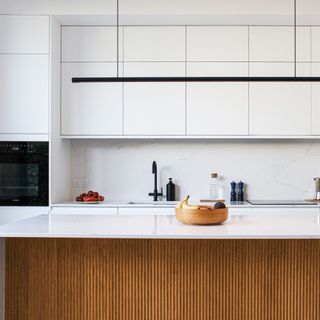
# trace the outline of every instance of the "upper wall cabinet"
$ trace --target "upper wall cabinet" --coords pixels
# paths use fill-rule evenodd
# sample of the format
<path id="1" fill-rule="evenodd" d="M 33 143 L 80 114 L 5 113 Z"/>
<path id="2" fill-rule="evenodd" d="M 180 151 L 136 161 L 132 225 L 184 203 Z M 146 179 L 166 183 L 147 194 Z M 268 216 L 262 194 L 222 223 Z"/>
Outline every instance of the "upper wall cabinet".
<path id="1" fill-rule="evenodd" d="M 249 72 L 250 76 L 293 76 L 294 72 L 294 31 L 293 27 L 275 26 L 268 26 L 264 27 L 260 26 L 249 27 Z"/>
<path id="2" fill-rule="evenodd" d="M 200 83 L 187 83 L 187 135 L 248 135 L 248 83 Z"/>
<path id="3" fill-rule="evenodd" d="M 312 83 L 312 134 L 315 135 L 320 135 L 320 83 Z"/>
<path id="4" fill-rule="evenodd" d="M 117 62 L 117 31 L 116 27 L 108 26 L 82 26 L 72 27 L 67 26 L 62 28 L 62 62 Z"/>
<path id="5" fill-rule="evenodd" d="M 122 84 L 118 83 L 71 83 L 72 77 L 91 76 L 116 76 L 116 63 L 64 63 L 62 67 L 62 76 L 61 122 L 61 130 L 63 135 L 122 135 Z"/>
<path id="6" fill-rule="evenodd" d="M 311 83 L 269 83 L 259 82 L 259 83 L 249 83 L 249 131 L 250 135 L 264 135 L 279 136 L 294 135 L 311 135 Z"/>
<path id="7" fill-rule="evenodd" d="M 248 76 L 248 27 L 218 26 L 194 26 L 186 28 L 187 36 L 186 54 L 187 68 L 187 76 L 202 76 L 206 75 L 217 76 Z"/>
<path id="8" fill-rule="evenodd" d="M 124 135 L 131 135 L 164 136 L 185 135 L 185 85 L 182 83 L 124 83 Z"/>
<path id="9" fill-rule="evenodd" d="M 311 27 L 311 36 L 312 50 L 311 54 L 312 58 L 312 62 L 320 62 L 320 27 L 318 26 L 316 27 Z"/>
<path id="10" fill-rule="evenodd" d="M 124 76 L 185 76 L 185 27 L 165 26 L 144 26 L 142 27 L 124 27 L 123 34 L 123 50 L 124 72 Z"/>
<path id="11" fill-rule="evenodd" d="M 0 54 L 49 54 L 49 16 L 22 16 L 4 15 L 0 15 Z"/>

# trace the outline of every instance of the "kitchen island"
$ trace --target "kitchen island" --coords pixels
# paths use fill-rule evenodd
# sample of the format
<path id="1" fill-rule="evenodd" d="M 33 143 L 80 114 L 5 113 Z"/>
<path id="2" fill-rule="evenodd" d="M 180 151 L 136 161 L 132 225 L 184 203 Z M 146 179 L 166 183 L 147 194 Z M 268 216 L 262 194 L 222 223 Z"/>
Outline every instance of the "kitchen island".
<path id="1" fill-rule="evenodd" d="M 142 216 L 72 215 L 41 215 L 11 224 L 0 226 L 0 237 L 6 238 L 6 319 L 208 319 L 320 319 L 320 211 L 301 214 L 295 210 L 290 214 L 279 214 L 275 208 L 261 214 L 232 214 L 222 226 L 187 226 L 180 223 L 172 215 Z"/>

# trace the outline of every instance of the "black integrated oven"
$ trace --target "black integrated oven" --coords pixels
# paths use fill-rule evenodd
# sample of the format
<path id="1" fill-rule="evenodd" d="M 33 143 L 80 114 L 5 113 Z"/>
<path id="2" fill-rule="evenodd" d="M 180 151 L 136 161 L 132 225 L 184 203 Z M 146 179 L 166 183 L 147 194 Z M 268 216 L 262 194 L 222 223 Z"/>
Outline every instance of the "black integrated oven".
<path id="1" fill-rule="evenodd" d="M 49 146 L 48 142 L 0 142 L 0 206 L 48 206 L 48 187 L 49 181 L 48 158 L 48 150 Z"/>

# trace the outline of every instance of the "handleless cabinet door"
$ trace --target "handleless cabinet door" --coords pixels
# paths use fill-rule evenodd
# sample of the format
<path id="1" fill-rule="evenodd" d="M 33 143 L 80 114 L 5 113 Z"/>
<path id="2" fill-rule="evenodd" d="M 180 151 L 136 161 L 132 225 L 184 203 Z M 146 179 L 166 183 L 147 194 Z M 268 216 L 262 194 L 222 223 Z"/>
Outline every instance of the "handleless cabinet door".
<path id="1" fill-rule="evenodd" d="M 248 135 L 248 83 L 234 83 L 187 83 L 187 135 Z"/>
<path id="2" fill-rule="evenodd" d="M 234 26 L 191 26 L 186 28 L 187 48 L 186 46 L 187 72 L 188 76 L 248 76 L 248 27 Z"/>
<path id="3" fill-rule="evenodd" d="M 185 83 L 124 83 L 124 135 L 143 135 L 156 136 L 185 135 Z"/>
<path id="4" fill-rule="evenodd" d="M 312 134 L 315 135 L 320 135 L 320 83 L 312 83 Z"/>
<path id="5" fill-rule="evenodd" d="M 185 32 L 184 27 L 174 26 L 134 26 L 130 27 L 124 27 L 124 61 L 129 62 L 129 61 L 142 62 L 151 61 L 156 62 L 175 61 L 177 62 L 185 60 Z"/>
<path id="6" fill-rule="evenodd" d="M 49 16 L 32 16 L 10 15 L 0 15 L 0 53 L 13 54 L 49 54 Z"/>
<path id="7" fill-rule="evenodd" d="M 250 135 L 263 135 L 278 136 L 285 135 L 311 135 L 311 83 L 262 83 L 249 83 L 249 121 L 250 127 L 249 131 Z"/>
<path id="8" fill-rule="evenodd" d="M 122 83 L 71 83 L 72 77 L 91 76 L 115 76 L 116 72 L 116 63 L 62 63 L 62 95 L 61 110 L 62 116 L 61 133 L 64 135 L 122 135 Z"/>
<path id="9" fill-rule="evenodd" d="M 297 61 L 296 68 L 296 72 L 297 76 L 311 76 L 312 74 L 311 51 L 311 27 L 309 26 L 298 26 L 296 32 L 296 57 Z"/>
<path id="10" fill-rule="evenodd" d="M 293 27 L 279 26 L 256 26 L 254 27 L 249 27 L 249 72 L 250 76 L 293 76 L 294 72 L 294 31 Z"/>
<path id="11" fill-rule="evenodd" d="M 48 134 L 48 106 L 49 94 L 48 96 L 49 78 L 48 72 L 49 66 L 48 55 L 10 55 L 2 54 L 0 57 L 0 104 L 1 108 L 0 125 L 0 133 L 25 134 Z"/>
<path id="12" fill-rule="evenodd" d="M 320 62 L 320 26 L 312 26 L 311 29 L 311 37 L 312 47 L 311 45 L 312 51 L 312 62 Z"/>
<path id="13" fill-rule="evenodd" d="M 177 26 L 143 26 L 139 27 L 135 26 L 130 26 L 128 27 L 124 27 L 123 36 L 123 50 L 124 72 L 124 76 L 185 76 L 185 28 Z"/>
<path id="14" fill-rule="evenodd" d="M 312 64 L 311 62 L 312 75 L 317 77 L 320 76 L 320 27 L 318 26 L 312 26 L 311 29 L 311 56 Z"/>
<path id="15" fill-rule="evenodd" d="M 110 26 L 79 26 L 75 27 L 71 26 L 66 26 L 62 28 L 62 62 L 117 62 L 117 31 L 116 27 Z"/>

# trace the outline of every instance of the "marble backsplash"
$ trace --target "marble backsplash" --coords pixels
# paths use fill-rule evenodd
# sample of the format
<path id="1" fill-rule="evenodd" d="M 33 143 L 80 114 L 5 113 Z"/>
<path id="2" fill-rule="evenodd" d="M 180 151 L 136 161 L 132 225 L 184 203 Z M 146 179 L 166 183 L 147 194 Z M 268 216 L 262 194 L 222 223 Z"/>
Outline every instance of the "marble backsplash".
<path id="1" fill-rule="evenodd" d="M 313 178 L 320 175 L 320 141 L 266 141 L 262 140 L 216 141 L 184 141 L 116 140 L 112 141 L 100 140 L 76 140 L 71 142 L 71 193 L 73 197 L 84 190 L 93 189 L 105 195 L 108 200 L 151 200 L 148 193 L 153 191 L 153 176 L 151 172 L 152 161 L 156 160 L 158 164 L 158 187 L 162 186 L 164 190 L 169 177 L 174 179 L 179 199 L 189 193 L 193 199 L 209 198 L 210 172 L 217 172 L 225 192 L 225 197 L 229 200 L 230 182 L 242 180 L 246 185 L 246 194 L 249 199 L 301 199 L 312 197 L 314 192 L 314 183 Z M 73 178 L 88 178 L 88 187 L 73 187 Z"/>

